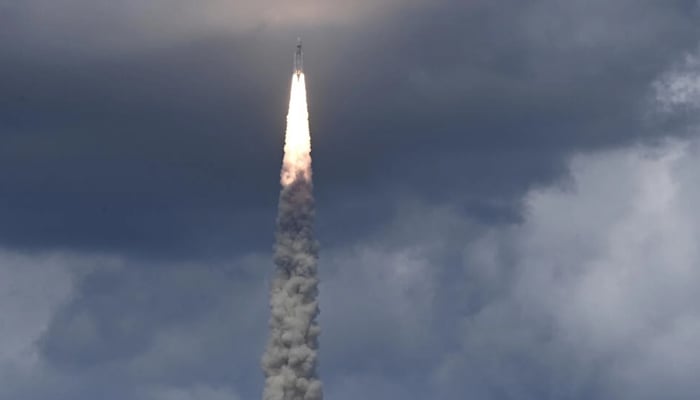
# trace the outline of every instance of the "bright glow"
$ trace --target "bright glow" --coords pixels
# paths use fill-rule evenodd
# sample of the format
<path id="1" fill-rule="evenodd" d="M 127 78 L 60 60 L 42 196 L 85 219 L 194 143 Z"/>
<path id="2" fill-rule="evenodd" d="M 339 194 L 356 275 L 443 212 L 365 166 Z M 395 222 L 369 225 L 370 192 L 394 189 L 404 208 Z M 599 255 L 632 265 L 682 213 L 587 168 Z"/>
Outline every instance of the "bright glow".
<path id="1" fill-rule="evenodd" d="M 311 144 L 308 117 L 308 112 L 306 95 L 305 80 L 303 73 L 298 76 L 295 74 L 292 78 L 291 92 L 289 108 L 287 119 L 287 126 L 285 138 L 284 155 L 283 165 L 281 175 L 281 184 L 286 187 L 296 179 L 303 179 L 311 181 Z"/>

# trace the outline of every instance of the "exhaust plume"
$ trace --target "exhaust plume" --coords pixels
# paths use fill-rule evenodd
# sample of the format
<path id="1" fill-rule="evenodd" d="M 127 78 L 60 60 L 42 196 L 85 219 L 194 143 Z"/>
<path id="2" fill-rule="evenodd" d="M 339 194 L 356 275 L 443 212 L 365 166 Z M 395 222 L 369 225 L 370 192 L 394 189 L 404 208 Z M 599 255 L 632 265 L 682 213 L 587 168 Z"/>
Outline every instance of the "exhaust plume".
<path id="1" fill-rule="evenodd" d="M 262 365 L 266 380 L 262 400 L 322 400 L 322 385 L 316 373 L 319 329 L 316 318 L 319 313 L 317 268 L 318 246 L 313 236 L 314 206 L 311 175 L 310 138 L 304 73 L 295 73 L 292 79 L 291 93 L 287 123 L 281 181 L 274 260 L 276 267 L 276 272 L 271 284 L 270 302 L 271 316 L 269 321 L 270 335 L 262 361 Z"/>

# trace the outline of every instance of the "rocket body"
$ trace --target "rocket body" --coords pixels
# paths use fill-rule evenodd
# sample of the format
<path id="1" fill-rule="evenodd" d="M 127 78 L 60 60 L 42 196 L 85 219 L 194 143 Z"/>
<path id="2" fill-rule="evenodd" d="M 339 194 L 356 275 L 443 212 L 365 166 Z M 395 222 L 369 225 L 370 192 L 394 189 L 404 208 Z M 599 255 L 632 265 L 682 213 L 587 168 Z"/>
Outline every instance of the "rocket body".
<path id="1" fill-rule="evenodd" d="M 302 44 L 301 39 L 298 39 L 298 41 L 294 57 L 294 72 L 298 78 L 303 72 L 303 59 Z"/>

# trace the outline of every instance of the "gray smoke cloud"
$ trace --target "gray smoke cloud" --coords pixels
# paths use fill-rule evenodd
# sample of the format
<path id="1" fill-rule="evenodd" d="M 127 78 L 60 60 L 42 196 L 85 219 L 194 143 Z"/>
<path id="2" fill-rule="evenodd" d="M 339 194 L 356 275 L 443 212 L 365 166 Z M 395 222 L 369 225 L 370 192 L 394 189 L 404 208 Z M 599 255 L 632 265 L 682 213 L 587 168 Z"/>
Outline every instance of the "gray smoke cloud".
<path id="1" fill-rule="evenodd" d="M 288 120 L 286 158 L 297 149 L 304 149 L 301 164 L 291 166 L 295 173 L 292 182 L 284 181 L 291 165 L 286 161 L 282 172 L 283 182 L 279 203 L 274 261 L 276 269 L 271 285 L 270 301 L 271 315 L 269 323 L 270 335 L 261 363 L 266 377 L 263 400 L 319 400 L 323 399 L 321 383 L 317 375 L 317 359 L 319 328 L 316 318 L 319 313 L 317 264 L 319 247 L 313 233 L 314 211 L 313 187 L 310 170 L 309 148 L 303 146 L 295 148 L 289 144 L 294 142 L 292 135 L 298 134 L 308 139 L 308 123 L 305 98 L 299 102 L 294 102 L 294 85 Z"/>

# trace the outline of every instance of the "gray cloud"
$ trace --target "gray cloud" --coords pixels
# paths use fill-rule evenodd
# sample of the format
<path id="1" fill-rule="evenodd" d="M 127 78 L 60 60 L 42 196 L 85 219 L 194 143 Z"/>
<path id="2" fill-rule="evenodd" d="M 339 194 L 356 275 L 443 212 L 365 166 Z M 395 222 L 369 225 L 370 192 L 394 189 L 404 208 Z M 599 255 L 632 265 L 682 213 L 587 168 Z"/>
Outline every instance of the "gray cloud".
<path id="1" fill-rule="evenodd" d="M 4 342 L 13 353 L 2 352 L 0 360 L 1 396 L 28 399 L 132 398 L 137 399 L 167 398 L 173 399 L 237 397 L 242 389 L 248 398 L 262 383 L 258 366 L 259 354 L 263 346 L 266 315 L 264 278 L 265 270 L 259 258 L 253 256 L 241 258 L 229 265 L 214 266 L 188 265 L 143 267 L 135 261 L 114 257 L 60 256 L 26 256 L 10 253 L 1 260 L 5 266 L 13 259 L 23 259 L 37 268 L 20 271 L 9 277 L 19 294 L 31 300 L 31 310 L 15 295 L 12 302 L 4 302 L 3 318 L 14 331 L 3 331 Z M 36 291 L 18 284 L 31 279 L 32 285 L 46 285 L 50 290 Z M 42 318 L 33 325 L 26 325 L 34 314 Z M 38 269 L 44 271 L 45 279 L 36 279 Z M 56 279 L 58 272 L 64 283 Z"/>
<path id="2" fill-rule="evenodd" d="M 23 255 L 3 249 L 0 253 L 0 314 L 2 321 L 0 348 L 0 359 L 4 367 L 11 365 L 11 369 L 21 369 L 36 362 L 37 356 L 32 341 L 37 339 L 46 327 L 58 304 L 66 300 L 72 290 L 71 271 L 64 265 L 72 263 L 72 257 L 64 255 L 36 256 Z M 0 368 L 5 373 L 5 368 Z"/>
<path id="3" fill-rule="evenodd" d="M 528 217 L 523 224 L 490 234 L 471 244 L 465 251 L 465 269 L 475 288 L 491 288 L 494 282 L 509 282 L 493 295 L 487 295 L 480 308 L 462 320 L 461 353 L 448 355 L 437 377 L 443 384 L 449 381 L 466 391 L 473 390 L 488 398 L 651 398 L 667 396 L 692 399 L 699 389 L 691 371 L 696 369 L 700 359 L 686 350 L 698 345 L 691 338 L 700 321 L 695 292 L 700 280 L 695 267 L 700 257 L 695 245 L 698 223 L 691 206 L 697 199 L 698 191 L 695 184 L 697 148 L 693 145 L 687 148 L 675 146 L 653 155 L 643 148 L 576 158 L 573 163 L 574 188 L 537 191 L 530 193 Z M 503 253 L 513 255 L 509 261 L 500 258 Z"/>

